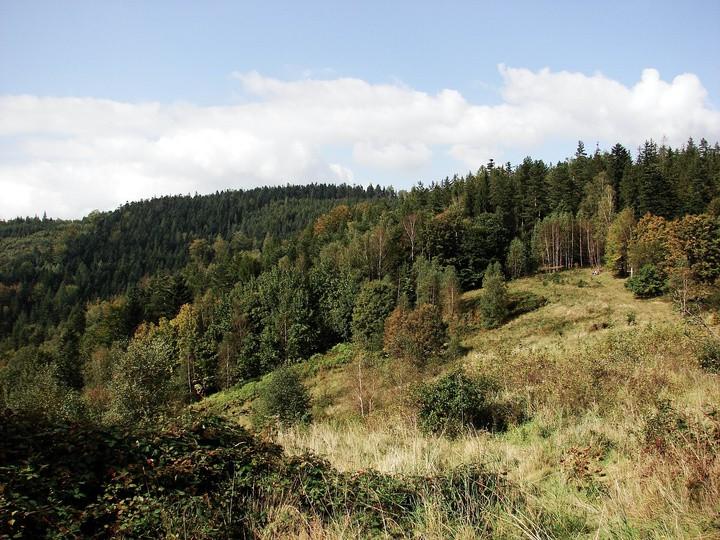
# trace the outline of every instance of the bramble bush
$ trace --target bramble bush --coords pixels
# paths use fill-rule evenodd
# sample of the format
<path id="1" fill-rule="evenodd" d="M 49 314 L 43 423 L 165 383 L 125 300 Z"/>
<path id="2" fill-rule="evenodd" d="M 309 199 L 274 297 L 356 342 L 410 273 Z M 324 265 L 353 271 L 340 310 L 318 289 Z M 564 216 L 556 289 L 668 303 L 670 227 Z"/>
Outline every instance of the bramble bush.
<path id="1" fill-rule="evenodd" d="M 195 538 L 199 540 L 218 538 L 257 538 L 278 504 L 294 507 L 305 521 L 347 520 L 366 537 L 399 537 L 412 528 L 414 518 L 425 510 L 424 502 L 430 496 L 458 516 L 468 517 L 473 528 L 485 530 L 486 509 L 497 502 L 510 485 L 500 476 L 476 465 L 463 467 L 435 477 L 388 475 L 373 471 L 339 472 L 314 455 L 286 456 L 278 445 L 259 440 L 241 427 L 215 417 L 184 416 L 167 423 L 130 430 L 104 429 L 88 424 L 34 421 L 0 410 L 0 538 Z"/>

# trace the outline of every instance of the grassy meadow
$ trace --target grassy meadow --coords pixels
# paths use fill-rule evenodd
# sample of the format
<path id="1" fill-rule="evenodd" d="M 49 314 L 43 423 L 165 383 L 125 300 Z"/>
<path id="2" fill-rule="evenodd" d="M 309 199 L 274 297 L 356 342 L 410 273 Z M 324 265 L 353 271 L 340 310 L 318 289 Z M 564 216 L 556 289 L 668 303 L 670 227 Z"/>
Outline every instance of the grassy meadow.
<path id="1" fill-rule="evenodd" d="M 539 298 L 541 307 L 519 315 L 496 330 L 481 330 L 473 311 L 479 290 L 463 295 L 464 317 L 458 324 L 464 338 L 456 359 L 419 366 L 386 358 L 357 355 L 350 345 L 340 345 L 325 355 L 312 358 L 299 368 L 313 397 L 313 424 L 269 431 L 264 434 L 295 456 L 311 451 L 343 472 L 375 470 L 392 475 L 436 476 L 474 465 L 503 479 L 502 489 L 482 505 L 483 525 L 470 518 L 477 508 L 448 508 L 447 501 L 428 494 L 409 534 L 424 538 L 720 538 L 720 378 L 699 369 L 697 353 L 704 338 L 701 330 L 684 322 L 667 299 L 636 300 L 620 281 L 605 273 L 594 277 L 588 269 L 516 280 L 509 284 L 511 295 Z M 513 404 L 517 419 L 504 432 L 469 431 L 456 438 L 423 434 L 417 427 L 411 397 L 417 385 L 458 368 L 498 382 L 498 400 Z M 349 519 L 322 524 L 306 519 L 293 519 L 293 501 L 288 501 L 259 533 L 271 537 L 347 538 L 360 535 Z M 246 424 L 250 422 L 253 399 L 262 380 L 212 396 L 196 406 Z"/>

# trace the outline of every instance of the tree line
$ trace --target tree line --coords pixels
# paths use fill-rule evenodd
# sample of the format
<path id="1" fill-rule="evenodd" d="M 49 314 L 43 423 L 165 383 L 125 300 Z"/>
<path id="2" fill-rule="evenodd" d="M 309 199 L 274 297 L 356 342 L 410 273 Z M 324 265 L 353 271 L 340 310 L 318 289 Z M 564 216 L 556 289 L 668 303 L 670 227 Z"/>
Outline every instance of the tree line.
<path id="1" fill-rule="evenodd" d="M 604 264 L 620 277 L 652 265 L 666 283 L 685 280 L 685 299 L 691 298 L 690 284 L 713 285 L 720 270 L 720 146 L 690 141 L 678 150 L 647 141 L 634 159 L 622 145 L 588 155 L 581 142 L 573 157 L 552 166 L 528 157 L 516 167 L 491 162 L 477 171 L 399 192 L 385 188 L 317 185 L 225 192 L 203 197 L 167 197 L 125 205 L 113 212 L 91 215 L 80 222 L 28 219 L 0 223 L 0 310 L 0 387 L 5 405 L 20 411 L 41 394 L 54 411 L 85 410 L 111 420 L 144 419 L 166 404 L 187 402 L 321 352 L 341 342 L 353 341 L 360 347 L 418 361 L 441 353 L 456 330 L 462 291 L 485 286 L 489 301 L 482 306 L 488 327 L 500 324 L 508 312 L 502 280 L 535 272 Z"/>

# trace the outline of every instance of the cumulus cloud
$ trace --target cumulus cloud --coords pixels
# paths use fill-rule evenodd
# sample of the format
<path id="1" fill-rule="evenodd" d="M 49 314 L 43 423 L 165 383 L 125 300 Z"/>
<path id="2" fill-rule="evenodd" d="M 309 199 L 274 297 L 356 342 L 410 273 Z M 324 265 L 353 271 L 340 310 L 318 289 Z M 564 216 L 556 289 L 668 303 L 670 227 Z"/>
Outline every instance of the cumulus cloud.
<path id="1" fill-rule="evenodd" d="M 374 84 L 354 78 L 279 80 L 254 72 L 233 74 L 247 96 L 240 104 L 206 107 L 185 103 L 128 103 L 92 98 L 64 98 L 0 95 L 0 217 L 41 213 L 74 218 L 95 208 L 110 209 L 126 201 L 168 193 L 209 192 L 224 188 L 312 181 L 365 181 L 369 174 L 422 176 L 434 159 L 449 159 L 460 170 L 477 167 L 492 157 L 499 159 L 507 152 L 528 152 L 549 140 L 573 143 L 579 138 L 609 144 L 619 141 L 633 148 L 649 136 L 679 146 L 690 136 L 720 139 L 720 112 L 709 105 L 707 92 L 696 75 L 685 73 L 665 82 L 654 68 L 643 70 L 639 81 L 629 87 L 602 75 L 500 67 L 502 103 L 493 106 L 469 103 L 458 91 L 447 89 L 433 95 L 398 84 Z M 334 154 L 339 149 L 349 156 L 345 163 Z"/>

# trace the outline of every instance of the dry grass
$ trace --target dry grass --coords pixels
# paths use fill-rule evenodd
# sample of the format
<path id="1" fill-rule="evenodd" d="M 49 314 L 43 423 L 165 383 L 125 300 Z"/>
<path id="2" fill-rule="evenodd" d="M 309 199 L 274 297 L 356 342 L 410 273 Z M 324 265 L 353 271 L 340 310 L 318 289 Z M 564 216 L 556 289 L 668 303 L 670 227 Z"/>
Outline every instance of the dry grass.
<path id="1" fill-rule="evenodd" d="M 636 301 L 619 281 L 606 274 L 593 278 L 588 271 L 571 271 L 553 280 L 534 277 L 510 283 L 511 290 L 528 291 L 548 298 L 548 304 L 493 331 L 477 331 L 464 340 L 469 354 L 447 365 L 432 365 L 421 372 L 408 364 L 355 357 L 349 363 L 311 373 L 306 379 L 317 402 L 314 425 L 279 432 L 275 439 L 291 453 L 310 451 L 325 457 L 340 470 L 376 469 L 391 474 L 437 475 L 467 463 L 481 463 L 492 472 L 500 472 L 514 485 L 514 493 L 493 508 L 487 536 L 504 538 L 720 538 L 720 377 L 700 371 L 695 356 L 700 333 L 684 324 L 666 300 Z M 524 400 L 531 420 L 500 434 L 472 433 L 454 440 L 419 432 L 406 401 L 408 389 L 415 383 L 460 365 L 469 371 L 499 380 L 507 394 Z M 460 519 L 454 519 L 433 500 L 428 500 L 413 534 L 425 538 L 470 538 L 479 535 Z M 330 524 L 306 523 L 287 537 L 330 538 L 358 537 L 347 522 Z M 361 418 L 358 410 L 361 393 L 366 411 L 370 402 L 372 411 Z"/>

